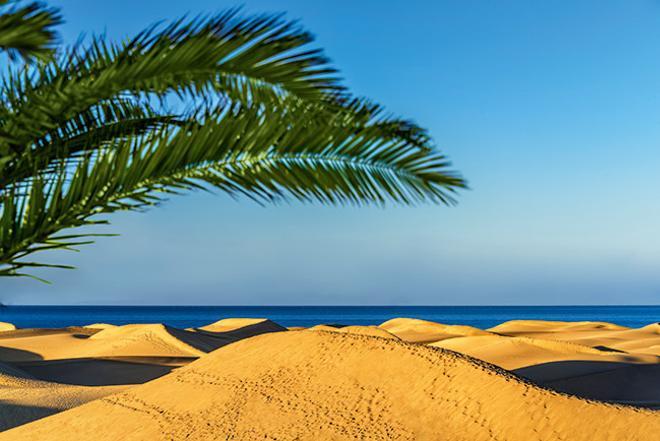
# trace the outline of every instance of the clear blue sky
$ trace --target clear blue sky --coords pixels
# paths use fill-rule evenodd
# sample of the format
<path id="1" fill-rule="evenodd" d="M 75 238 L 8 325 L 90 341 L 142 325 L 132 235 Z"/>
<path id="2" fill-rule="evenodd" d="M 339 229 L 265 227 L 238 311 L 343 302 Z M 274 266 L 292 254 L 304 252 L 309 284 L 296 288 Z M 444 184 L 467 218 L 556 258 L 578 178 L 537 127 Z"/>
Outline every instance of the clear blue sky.
<path id="1" fill-rule="evenodd" d="M 177 199 L 147 214 L 121 214 L 107 231 L 123 235 L 58 257 L 80 267 L 77 271 L 49 271 L 40 274 L 55 282 L 50 286 L 27 280 L 2 281 L 2 300 L 9 303 L 172 304 L 659 304 L 660 294 L 660 2 L 650 0 L 592 1 L 306 1 L 246 1 L 246 11 L 286 11 L 313 32 L 355 93 L 374 98 L 398 114 L 410 117 L 429 129 L 439 145 L 469 181 L 473 190 L 462 193 L 458 207 L 362 209 L 291 205 L 263 208 L 246 201 L 237 203 L 227 197 L 197 194 Z M 236 3 L 213 0 L 115 0 L 109 1 L 59 0 L 67 21 L 62 34 L 71 43 L 79 34 L 105 31 L 112 39 L 129 35 L 156 21 L 191 13 L 219 11 Z"/>

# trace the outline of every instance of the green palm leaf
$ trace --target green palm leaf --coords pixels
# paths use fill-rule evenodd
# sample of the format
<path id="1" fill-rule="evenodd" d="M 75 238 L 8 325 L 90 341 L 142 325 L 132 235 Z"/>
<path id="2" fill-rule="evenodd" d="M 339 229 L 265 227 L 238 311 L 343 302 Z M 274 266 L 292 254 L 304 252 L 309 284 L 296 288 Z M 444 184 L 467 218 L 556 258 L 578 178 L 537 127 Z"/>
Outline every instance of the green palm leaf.
<path id="1" fill-rule="evenodd" d="M 34 2 L 22 7 L 14 7 L 0 14 L 0 49 L 7 51 L 11 58 L 15 59 L 17 55 L 27 59 L 47 60 L 53 54 L 56 35 L 53 28 L 62 22 L 61 15 L 54 9 L 45 7 L 40 3 Z M 0 0 L 0 7 L 7 4 L 9 0 Z"/>
<path id="2" fill-rule="evenodd" d="M 218 16 L 179 21 L 162 29 L 151 28 L 123 44 L 114 45 L 97 38 L 49 62 L 7 72 L 0 90 L 0 275 L 29 275 L 29 270 L 42 266 L 68 267 L 28 260 L 34 253 L 57 249 L 73 249 L 94 239 L 86 230 L 65 230 L 108 223 L 107 214 L 124 210 L 143 210 L 161 202 L 169 195 L 200 189 L 215 189 L 233 196 L 245 196 L 262 204 L 291 199 L 330 204 L 438 203 L 454 204 L 456 190 L 466 186 L 462 178 L 451 170 L 446 157 L 436 151 L 427 132 L 409 120 L 388 116 L 379 105 L 349 96 L 320 51 L 306 48 L 311 35 L 279 16 L 240 17 L 235 10 Z M 186 104 L 184 111 L 172 103 L 173 97 Z"/>

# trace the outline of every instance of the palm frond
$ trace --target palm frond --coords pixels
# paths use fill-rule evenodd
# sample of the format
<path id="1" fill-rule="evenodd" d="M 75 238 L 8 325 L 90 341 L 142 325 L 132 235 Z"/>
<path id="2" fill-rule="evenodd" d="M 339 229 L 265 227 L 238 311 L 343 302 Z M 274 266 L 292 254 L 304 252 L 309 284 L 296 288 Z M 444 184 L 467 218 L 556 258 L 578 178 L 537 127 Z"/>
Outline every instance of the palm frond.
<path id="1" fill-rule="evenodd" d="M 215 188 L 233 195 L 244 195 L 261 202 L 273 202 L 290 198 L 334 204 L 383 203 L 388 200 L 407 204 L 427 201 L 452 204 L 455 190 L 466 186 L 461 177 L 450 171 L 445 157 L 427 148 L 421 148 L 402 138 L 392 138 L 383 129 L 383 121 L 378 119 L 347 118 L 341 114 L 331 121 L 322 121 L 318 116 L 327 110 L 285 104 L 282 109 L 260 111 L 250 108 L 229 111 L 222 109 L 206 116 L 204 123 L 171 129 L 145 139 L 129 139 L 111 148 L 100 150 L 95 157 L 85 156 L 71 173 L 64 170 L 49 182 L 39 177 L 32 181 L 29 192 L 20 197 L 14 189 L 4 195 L 0 217 L 0 263 L 14 271 L 21 270 L 20 261 L 34 252 L 57 248 L 69 248 L 85 242 L 85 234 L 62 236 L 60 230 L 107 222 L 97 216 L 121 210 L 141 210 L 157 204 L 168 195 L 199 188 Z"/>
<path id="2" fill-rule="evenodd" d="M 0 50 L 7 51 L 10 58 L 15 59 L 19 56 L 26 60 L 36 59 L 42 61 L 46 61 L 53 55 L 57 36 L 53 28 L 62 23 L 62 18 L 57 9 L 44 6 L 42 2 L 33 2 L 22 7 L 16 7 L 0 12 Z M 0 7 L 7 4 L 8 0 L 0 0 Z"/>
<path id="3" fill-rule="evenodd" d="M 331 204 L 439 203 L 453 205 L 456 191 L 467 186 L 462 178 L 451 170 L 446 157 L 435 150 L 428 132 L 413 122 L 387 114 L 381 106 L 364 99 L 353 98 L 341 85 L 337 75 L 320 50 L 307 48 L 312 35 L 278 15 L 243 17 L 233 10 L 220 15 L 179 20 L 168 26 L 155 26 L 120 44 L 112 44 L 99 37 L 68 50 L 48 62 L 8 70 L 0 87 L 0 276 L 30 275 L 30 270 L 43 266 L 68 267 L 27 260 L 34 254 L 49 250 L 72 249 L 91 242 L 95 235 L 76 228 L 107 224 L 107 214 L 124 210 L 144 210 L 163 201 L 167 196 L 193 190 L 218 190 L 234 197 L 245 196 L 263 204 L 292 199 Z M 184 108 L 171 104 L 174 97 L 184 102 Z"/>
<path id="4" fill-rule="evenodd" d="M 69 51 L 58 61 L 42 66 L 30 73 L 22 72 L 10 76 L 0 90 L 9 105 L 1 121 L 0 132 L 6 146 L 0 145 L 0 156 L 13 150 L 22 151 L 76 114 L 103 100 L 125 94 L 143 97 L 147 95 L 161 99 L 172 93 L 188 99 L 204 100 L 213 97 L 246 104 L 293 95 L 303 100 L 324 101 L 343 90 L 335 73 L 319 50 L 311 50 L 304 47 L 311 41 L 311 36 L 294 23 L 285 21 L 279 16 L 241 17 L 233 10 L 218 16 L 197 18 L 186 22 L 181 20 L 163 29 L 153 27 L 121 45 L 107 43 L 101 38 L 95 38 L 87 47 Z"/>
<path id="5" fill-rule="evenodd" d="M 163 115 L 156 111 L 147 103 L 123 99 L 106 100 L 79 113 L 53 130 L 46 136 L 36 142 L 33 148 L 10 158 L 0 165 L 0 189 L 23 182 L 36 174 L 50 172 L 52 168 L 61 166 L 61 162 L 72 162 L 81 155 L 89 153 L 114 142 L 134 137 L 138 137 L 150 131 L 169 125 L 179 125 L 184 123 L 173 115 Z"/>

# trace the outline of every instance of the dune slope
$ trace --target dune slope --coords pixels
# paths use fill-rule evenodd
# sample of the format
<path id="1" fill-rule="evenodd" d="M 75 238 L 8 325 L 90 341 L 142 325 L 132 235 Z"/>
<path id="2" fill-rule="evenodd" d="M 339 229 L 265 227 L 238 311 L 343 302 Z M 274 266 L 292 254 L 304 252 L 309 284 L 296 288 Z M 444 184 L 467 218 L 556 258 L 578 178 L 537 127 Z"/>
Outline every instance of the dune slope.
<path id="1" fill-rule="evenodd" d="M 471 326 L 459 325 L 448 325 L 419 319 L 405 318 L 395 318 L 382 323 L 379 327 L 383 329 L 405 341 L 419 343 L 427 343 L 434 342 L 456 337 L 480 335 L 490 335 L 490 333 Z"/>
<path id="2" fill-rule="evenodd" d="M 9 369 L 4 369 L 0 366 L 0 392 L 0 431 L 27 423 L 111 394 L 124 390 L 128 386 L 112 386 L 96 387 L 74 386 L 35 380 L 30 375 L 15 368 Z M 12 375 L 3 372 L 8 370 Z"/>
<path id="3" fill-rule="evenodd" d="M 345 333 L 314 331 L 296 331 L 263 335 L 226 346 L 160 379 L 0 434 L 0 440 L 44 440 L 97 439 L 101 433 L 104 440 L 180 440 L 197 441 L 213 439 L 251 440 L 260 439 L 297 440 L 400 440 L 477 441 L 585 440 L 647 441 L 660 433 L 660 418 L 656 412 L 587 401 L 538 388 L 501 369 L 454 352 L 388 339 Z"/>
<path id="4" fill-rule="evenodd" d="M 4 322 L 0 322 L 0 332 L 17 330 L 16 329 L 16 327 L 12 323 Z"/>
<path id="5" fill-rule="evenodd" d="M 550 362 L 574 360 L 605 362 L 636 363 L 644 363 L 655 364 L 660 363 L 660 358 L 653 355 L 641 354 L 637 355 L 613 350 L 603 350 L 592 347 L 564 341 L 533 338 L 529 337 L 511 337 L 496 335 L 482 336 L 462 337 L 435 342 L 430 345 L 460 352 L 496 365 L 509 370 Z"/>
<path id="6" fill-rule="evenodd" d="M 363 326 L 359 325 L 347 326 L 338 328 L 326 325 L 317 325 L 308 329 L 312 331 L 322 331 L 363 335 L 399 340 L 399 337 L 377 326 Z"/>

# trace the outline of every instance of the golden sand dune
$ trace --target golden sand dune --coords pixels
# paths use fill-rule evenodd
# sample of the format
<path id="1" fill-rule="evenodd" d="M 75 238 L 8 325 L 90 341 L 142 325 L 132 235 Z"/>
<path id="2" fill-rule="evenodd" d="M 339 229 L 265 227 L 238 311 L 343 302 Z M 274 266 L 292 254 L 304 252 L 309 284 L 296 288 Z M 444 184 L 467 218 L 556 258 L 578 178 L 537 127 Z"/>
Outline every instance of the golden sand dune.
<path id="1" fill-rule="evenodd" d="M 97 329 L 101 330 L 111 328 L 117 327 L 117 325 L 110 324 L 106 323 L 96 323 L 84 326 L 84 328 Z"/>
<path id="2" fill-rule="evenodd" d="M 91 328 L 31 329 L 0 333 L 0 361 L 11 362 L 19 362 L 45 360 L 57 360 L 77 358 L 130 356 L 151 357 L 183 357 L 198 356 L 203 353 L 188 343 L 172 335 L 181 331 L 158 324 L 140 324 L 110 327 L 103 329 Z M 181 332 L 190 336 L 193 341 L 197 334 Z"/>
<path id="3" fill-rule="evenodd" d="M 581 322 L 550 321 L 538 320 L 511 320 L 498 325 L 489 329 L 491 332 L 508 334 L 509 333 L 557 332 L 584 331 L 621 330 L 629 329 L 622 326 L 606 322 L 585 321 Z"/>
<path id="4" fill-rule="evenodd" d="M 325 325 L 317 325 L 308 329 L 316 332 L 316 330 L 333 332 L 354 334 L 361 335 L 374 336 L 384 338 L 395 339 L 399 340 L 399 337 L 383 329 L 376 326 L 354 326 L 336 327 Z"/>
<path id="5" fill-rule="evenodd" d="M 16 330 L 16 326 L 14 324 L 5 322 L 0 322 L 0 332 Z"/>
<path id="6" fill-rule="evenodd" d="M 90 387 L 66 385 L 35 380 L 27 373 L 18 371 L 14 368 L 10 369 L 13 375 L 8 374 L 0 367 L 0 390 L 0 430 L 4 430 L 42 418 L 64 410 L 72 408 L 93 400 L 125 390 L 127 386 L 116 386 Z"/>
<path id="7" fill-rule="evenodd" d="M 605 362 L 644 363 L 660 364 L 660 358 L 652 355 L 636 354 L 629 354 L 619 351 L 604 350 L 569 342 L 533 338 L 529 337 L 511 337 L 496 335 L 460 337 L 429 344 L 431 345 L 460 352 L 488 362 L 509 370 L 549 362 L 569 360 L 585 360 Z"/>
<path id="8" fill-rule="evenodd" d="M 211 332 L 228 332 L 240 329 L 247 330 L 252 329 L 273 332 L 285 330 L 287 329 L 265 318 L 226 318 L 205 326 L 196 329 Z"/>
<path id="9" fill-rule="evenodd" d="M 263 335 L 226 346 L 169 375 L 110 397 L 106 397 L 0 434 L 0 440 L 70 440 L 74 439 L 135 440 L 180 440 L 197 441 L 215 439 L 251 440 L 262 439 L 295 440 L 409 440 L 466 441 L 496 440 L 521 441 L 548 440 L 649 441 L 660 433 L 660 419 L 657 412 L 586 401 L 539 388 L 493 366 L 450 351 L 394 340 L 345 333 L 298 331 Z"/>
<path id="10" fill-rule="evenodd" d="M 149 357 L 197 357 L 205 353 L 196 347 L 197 334 L 169 327 L 162 324 L 138 324 L 136 325 L 128 325 L 106 328 L 91 336 L 84 342 L 86 347 L 81 348 L 81 355 L 87 357 L 116 357 L 120 356 Z"/>
<path id="11" fill-rule="evenodd" d="M 598 342 L 602 344 L 606 343 L 609 347 L 630 352 L 652 354 L 660 356 L 660 323 L 654 323 L 638 329 L 632 329 L 609 334 L 601 336 L 597 335 L 592 337 L 592 341 L 599 339 L 600 336 L 602 340 Z"/>
<path id="12" fill-rule="evenodd" d="M 0 333 L 0 361 L 11 364 L 41 380 L 77 385 L 98 386 L 142 383 L 161 376 L 171 371 L 175 367 L 186 364 L 205 352 L 192 345 L 201 338 L 195 333 L 189 333 L 159 325 L 129 325 L 106 328 L 102 330 L 89 328 L 39 329 L 29 329 Z"/>
<path id="13" fill-rule="evenodd" d="M 266 332 L 280 331 L 287 329 L 267 320 L 253 322 L 237 319 L 221 322 L 201 328 L 196 332 L 179 329 L 160 324 L 135 324 L 119 326 L 103 324 L 90 325 L 85 327 L 54 329 L 30 329 L 11 331 L 0 333 L 0 361 L 9 362 L 28 362 L 85 358 L 165 358 L 169 357 L 182 358 L 198 357 L 203 354 L 233 341 Z"/>
<path id="14" fill-rule="evenodd" d="M 288 331 L 287 328 L 283 327 L 276 323 L 266 319 L 240 318 L 234 319 L 224 319 L 214 323 L 198 328 L 192 328 L 193 334 L 197 335 L 199 339 L 206 339 L 208 345 L 203 349 L 207 352 L 237 341 L 267 333 Z"/>
<path id="15" fill-rule="evenodd" d="M 428 343 L 461 336 L 482 335 L 490 335 L 490 333 L 474 327 L 461 325 L 447 325 L 424 320 L 408 318 L 395 318 L 382 323 L 379 327 L 399 337 L 404 341 L 422 343 Z"/>
<path id="16" fill-rule="evenodd" d="M 555 322 L 533 321 L 510 321 L 490 329 L 490 331 L 512 336 L 529 336 L 535 338 L 566 341 L 576 343 L 585 346 L 660 356 L 660 324 L 655 323 L 636 329 L 632 329 L 610 323 L 600 322 Z"/>
<path id="17" fill-rule="evenodd" d="M 0 361 L 7 362 L 20 362 L 44 360 L 65 359 L 76 355 L 85 345 L 86 338 L 99 331 L 94 329 L 74 328 L 65 328 L 61 329 L 22 329 L 0 333 Z"/>
<path id="18" fill-rule="evenodd" d="M 285 329 L 271 322 L 264 322 L 240 327 L 240 323 L 235 323 L 231 331 L 216 333 L 203 331 L 191 332 L 159 324 L 143 324 L 119 326 L 90 327 L 55 329 L 28 329 L 0 333 L 0 361 L 11 363 L 41 380 L 79 385 L 95 386 L 143 383 L 168 373 L 174 368 L 186 364 L 204 354 L 225 345 L 253 335 L 276 329 Z"/>

